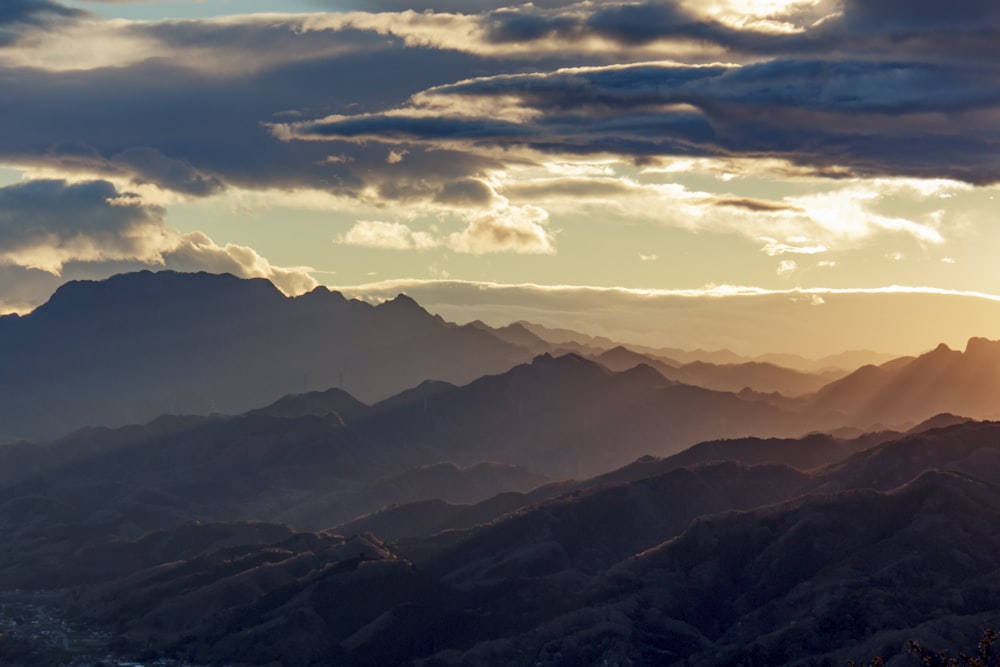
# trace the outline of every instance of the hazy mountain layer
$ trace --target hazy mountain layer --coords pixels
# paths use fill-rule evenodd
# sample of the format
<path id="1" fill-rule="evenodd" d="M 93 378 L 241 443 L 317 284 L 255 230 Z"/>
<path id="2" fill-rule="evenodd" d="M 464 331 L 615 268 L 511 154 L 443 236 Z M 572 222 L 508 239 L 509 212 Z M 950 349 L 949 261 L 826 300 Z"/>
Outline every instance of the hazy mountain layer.
<path id="1" fill-rule="evenodd" d="M 239 412 L 268 403 L 285 394 L 338 386 L 364 401 L 380 400 L 430 378 L 465 383 L 486 373 L 503 371 L 533 354 L 476 328 L 455 326 L 427 313 L 405 295 L 377 306 L 350 300 L 323 287 L 296 298 L 286 298 L 267 280 L 243 280 L 227 275 L 141 272 L 116 276 L 101 282 L 68 282 L 30 315 L 0 318 L 0 437 L 51 437 L 83 425 L 112 425 L 147 420 L 163 413 Z"/>
<path id="2" fill-rule="evenodd" d="M 839 411 L 855 424 L 871 424 L 877 422 L 892 424 L 921 421 L 936 413 L 949 412 L 984 419 L 1000 418 L 1000 342 L 975 337 L 969 340 L 965 352 L 953 350 L 942 344 L 934 350 L 915 358 L 901 358 L 876 366 L 866 366 L 820 390 L 812 400 L 813 407 L 825 411 Z"/>
<path id="3" fill-rule="evenodd" d="M 370 537 L 354 542 L 330 535 L 277 535 L 271 546 L 229 547 L 151 569 L 136 569 L 128 578 L 78 593 L 79 614 L 125 631 L 125 646 L 148 646 L 193 660 L 358 665 L 541 664 L 840 665 L 849 657 L 898 656 L 892 664 L 909 665 L 904 646 L 911 637 L 933 646 L 973 646 L 983 627 L 1000 623 L 1000 490 L 989 481 L 1000 474 L 1000 424 L 970 423 L 899 437 L 809 473 L 774 464 L 707 463 L 636 477 L 635 471 L 619 473 L 629 481 L 599 483 L 523 509 L 480 528 L 388 545 Z M 172 544 L 168 533 L 113 547 L 106 558 L 120 562 L 113 552 L 151 554 L 150 544 Z M 224 529 L 205 528 L 178 542 L 191 552 Z M 203 622 L 191 624 L 192 609 L 207 609 Z M 975 465 L 975 475 L 960 472 Z"/>

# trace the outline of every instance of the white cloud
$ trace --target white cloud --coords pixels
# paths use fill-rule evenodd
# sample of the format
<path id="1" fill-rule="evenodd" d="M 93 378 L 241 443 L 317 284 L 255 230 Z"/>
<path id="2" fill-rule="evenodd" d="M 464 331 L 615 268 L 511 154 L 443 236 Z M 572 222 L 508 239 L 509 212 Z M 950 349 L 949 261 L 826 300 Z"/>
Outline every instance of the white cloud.
<path id="1" fill-rule="evenodd" d="M 473 214 L 469 218 L 467 227 L 462 231 L 449 235 L 446 245 L 455 251 L 476 254 L 503 252 L 512 252 L 522 254 L 555 254 L 554 237 L 546 227 L 549 215 L 545 210 L 534 206 L 506 206 L 481 214 Z"/>
<path id="2" fill-rule="evenodd" d="M 358 220 L 350 230 L 337 237 L 337 242 L 346 245 L 393 250 L 424 249 L 434 248 L 441 244 L 430 233 L 414 231 L 405 224 L 371 220 Z"/>
<path id="3" fill-rule="evenodd" d="M 548 213 L 541 208 L 530 206 L 515 206 L 503 205 L 482 213 L 474 212 L 465 215 L 465 227 L 459 231 L 448 233 L 415 231 L 403 223 L 368 220 L 358 220 L 351 229 L 337 237 L 336 242 L 346 245 L 393 250 L 424 250 L 434 248 L 444 248 L 455 252 L 475 255 L 507 252 L 521 254 L 553 254 L 555 250 L 553 234 L 547 229 Z"/>
<path id="4" fill-rule="evenodd" d="M 392 149 L 389 153 L 386 158 L 386 162 L 389 164 L 397 164 L 403 161 L 410 151 L 403 149 Z"/>
<path id="5" fill-rule="evenodd" d="M 785 260 L 780 262 L 777 271 L 778 275 L 783 278 L 788 278 L 798 270 L 798 263 L 792 260 Z"/>
<path id="6" fill-rule="evenodd" d="M 782 243 L 773 238 L 763 237 L 759 240 L 765 241 L 766 245 L 762 248 L 762 252 L 770 256 L 777 256 L 785 254 L 803 254 L 807 255 L 823 253 L 828 250 L 826 246 L 820 244 L 808 245 L 808 241 L 803 239 L 789 239 L 789 243 Z"/>
<path id="7" fill-rule="evenodd" d="M 5 266 L 12 282 L 24 281 L 47 285 L 51 282 L 40 274 L 62 276 L 85 269 L 92 275 L 100 275 L 104 266 L 108 274 L 151 267 L 191 271 L 227 272 L 242 277 L 261 277 L 269 279 L 286 293 L 299 294 L 317 285 L 305 267 L 276 267 L 251 248 L 233 244 L 219 245 L 202 232 L 183 233 L 166 223 L 163 209 L 145 204 L 138 196 L 121 192 L 106 180 L 74 183 L 58 180 L 44 180 L 20 183 L 0 189 L 0 266 Z"/>

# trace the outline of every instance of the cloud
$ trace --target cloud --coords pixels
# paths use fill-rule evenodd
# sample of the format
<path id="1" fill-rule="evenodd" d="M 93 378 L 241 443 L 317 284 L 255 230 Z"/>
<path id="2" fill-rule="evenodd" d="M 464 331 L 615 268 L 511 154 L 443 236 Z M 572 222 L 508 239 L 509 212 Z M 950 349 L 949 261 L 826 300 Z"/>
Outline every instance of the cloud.
<path id="1" fill-rule="evenodd" d="M 735 198 L 731 197 L 722 197 L 715 200 L 715 205 L 720 206 L 741 208 L 755 212 L 770 212 L 785 211 L 802 212 L 799 208 L 783 203 L 754 198 L 742 197 Z"/>
<path id="2" fill-rule="evenodd" d="M 716 157 L 768 155 L 817 168 L 845 167 L 859 175 L 903 175 L 947 178 L 985 184 L 1000 179 L 1000 154 L 992 131 L 994 113 L 1000 110 L 1000 73 L 920 63 L 778 60 L 739 66 L 691 66 L 651 63 L 556 70 L 552 72 L 484 77 L 433 88 L 412 97 L 410 103 L 384 113 L 332 116 L 322 120 L 275 126 L 283 138 L 412 143 L 441 148 L 519 147 L 554 155 L 616 155 L 626 160 L 668 156 Z M 963 126 L 943 126 L 936 113 L 966 113 Z"/>
<path id="3" fill-rule="evenodd" d="M 773 3 L 726 0 L 497 3 L 451 0 L 354 2 L 352 12 L 256 15 L 181 21 L 104 21 L 44 0 L 18 0 L 0 8 L 0 30 L 13 29 L 19 37 L 0 50 L 0 90 L 15 103 L 0 106 L 0 162 L 53 178 L 103 180 L 158 204 L 253 191 L 274 201 L 324 201 L 360 221 L 338 240 L 368 247 L 437 248 L 464 253 L 554 253 L 557 235 L 548 223 L 575 214 L 653 221 L 693 231 L 710 230 L 772 239 L 763 252 L 782 256 L 843 247 L 883 234 L 909 236 L 924 244 L 944 243 L 947 225 L 923 215 L 890 213 L 855 180 L 874 176 L 955 179 L 982 185 L 1000 179 L 1000 153 L 995 130 L 1000 104 L 996 3 L 965 0 L 946 6 L 897 0 Z M 759 164 L 768 178 L 815 179 L 792 194 L 760 196 L 750 188 L 721 186 L 723 164 Z M 720 166 L 710 186 L 690 180 L 653 184 L 653 168 L 681 160 Z M 34 263 L 57 268 L 62 261 L 49 245 Z M 84 257 L 85 248 L 64 238 L 61 253 Z M 126 254 L 117 235 L 112 243 L 89 251 Z M 445 231 L 419 232 L 417 220 Z"/>
<path id="4" fill-rule="evenodd" d="M 777 276 L 784 278 L 789 278 L 797 271 L 799 267 L 796 261 L 792 260 L 784 260 L 780 262 L 777 271 Z"/>
<path id="5" fill-rule="evenodd" d="M 134 260 L 151 263 L 160 261 L 165 242 L 161 209 L 143 206 L 126 195 L 121 196 L 110 183 L 99 181 L 71 185 L 63 181 L 33 181 L 0 189 L 0 263 L 36 269 L 58 274 L 65 263 L 72 261 L 103 261 Z"/>
<path id="6" fill-rule="evenodd" d="M 553 254 L 555 250 L 553 236 L 546 226 L 548 214 L 545 210 L 532 206 L 507 206 L 471 216 L 467 227 L 460 232 L 452 234 L 447 238 L 447 246 L 458 252 L 474 254 L 483 254 L 501 252 L 512 252 L 522 254 Z"/>
<path id="7" fill-rule="evenodd" d="M 298 294 L 317 284 L 305 269 L 276 267 L 250 248 L 231 244 L 219 246 L 201 232 L 183 233 L 165 224 L 163 208 L 146 204 L 136 195 L 119 191 L 108 181 L 74 183 L 58 180 L 36 180 L 0 188 L 0 264 L 11 278 L 11 285 L 20 282 L 50 285 L 52 280 L 42 275 L 65 278 L 80 271 L 107 275 L 124 270 L 154 267 L 191 271 L 227 272 L 242 277 L 267 277 L 285 292 Z"/>
<path id="8" fill-rule="evenodd" d="M 50 0 L 5 0 L 0 6 L 0 48 L 18 42 L 26 32 L 37 29 L 46 29 L 51 28 L 70 19 L 82 17 L 85 13 Z"/>
<path id="9" fill-rule="evenodd" d="M 848 169 L 847 173 L 946 176 L 976 183 L 994 182 L 1000 169 L 993 132 L 1000 76 L 990 60 L 926 59 L 926 40 L 995 31 L 994 10 L 970 0 L 947 20 L 931 21 L 942 12 L 923 5 L 889 34 L 885 17 L 908 14 L 909 4 L 847 2 L 840 17 L 832 3 L 801 4 L 755 18 L 779 21 L 820 21 L 788 36 L 729 20 L 752 3 L 539 2 L 498 9 L 493 2 L 429 2 L 417 6 L 386 0 L 379 4 L 357 3 L 360 12 L 229 17 L 196 21 L 127 22 L 85 21 L 65 25 L 0 54 L 0 86 L 19 104 L 0 110 L 0 125 L 18 129 L 0 138 L 0 160 L 150 184 L 190 196 L 205 196 L 226 187 L 315 189 L 353 197 L 405 202 L 450 200 L 454 184 L 482 180 L 518 161 L 538 159 L 516 149 L 575 159 L 594 156 L 644 162 L 662 157 L 778 157 L 819 170 Z M 636 56 L 664 57 L 679 47 L 693 64 L 634 63 Z M 889 48 L 905 41 L 900 35 L 918 35 L 925 45 L 911 57 Z M 23 16 L 43 16 L 55 3 L 18 1 Z M 268 126 L 282 139 L 323 139 L 333 145 L 276 141 Z M 753 199 L 734 198 L 722 206 L 755 206 Z M 943 123 L 940 114 L 963 114 L 962 123 Z M 739 51 L 762 61 L 724 57 Z M 721 51 L 705 53 L 705 43 L 718 44 Z M 490 205 L 481 188 L 476 206 Z M 303 121 L 289 124 L 289 110 Z"/>
<path id="10" fill-rule="evenodd" d="M 427 150 L 421 147 L 393 146 L 405 160 L 386 162 L 386 147 L 352 142 L 316 145 L 305 142 L 293 145 L 276 141 L 265 125 L 294 111 L 305 117 L 398 103 L 421 89 L 466 78 L 475 72 L 500 72 L 506 67 L 465 54 L 409 47 L 370 30 L 302 30 L 303 17 L 276 17 L 137 23 L 88 21 L 34 41 L 0 51 L 0 89 L 18 104 L 0 105 L 0 125 L 13 130 L 0 134 L 0 163 L 110 180 L 126 185 L 147 184 L 187 196 L 207 196 L 229 187 L 252 189 L 310 189 L 359 198 L 426 200 L 449 196 L 445 189 L 503 165 L 500 160 L 463 151 Z M 357 76 L 371 70 L 383 73 L 377 77 Z"/>
<path id="11" fill-rule="evenodd" d="M 205 196 L 220 191 L 224 185 L 218 176 L 202 174 L 185 160 L 165 156 L 157 148 L 135 146 L 113 156 L 110 161 L 131 173 L 133 181 L 139 184 L 152 182 L 162 188 L 181 193 L 197 196 Z"/>
<path id="12" fill-rule="evenodd" d="M 439 246 L 441 242 L 425 232 L 415 232 L 404 224 L 369 220 L 358 220 L 351 229 L 337 238 L 337 242 L 341 244 L 372 248 L 394 250 L 427 249 Z"/>
<path id="13" fill-rule="evenodd" d="M 826 252 L 828 248 L 821 244 L 809 244 L 808 240 L 804 239 L 789 239 L 789 243 L 782 243 L 772 238 L 764 237 L 759 240 L 767 242 L 761 251 L 772 257 L 787 254 L 802 254 L 806 255 L 817 254 Z"/>
<path id="14" fill-rule="evenodd" d="M 916 32 L 941 32 L 964 28 L 973 32 L 988 27 L 1000 25 L 1000 6 L 990 0 L 958 0 L 947 4 L 931 0 L 844 0 L 844 23 L 859 32 L 872 32 L 912 34 Z"/>
<path id="15" fill-rule="evenodd" d="M 402 223 L 366 220 L 359 220 L 346 232 L 336 238 L 339 244 L 390 250 L 425 250 L 435 248 L 443 248 L 459 253 L 476 255 L 498 253 L 535 254 L 553 254 L 555 250 L 553 234 L 547 229 L 548 213 L 538 207 L 501 205 L 488 211 L 466 215 L 466 226 L 459 231 L 450 233 L 415 231 Z"/>

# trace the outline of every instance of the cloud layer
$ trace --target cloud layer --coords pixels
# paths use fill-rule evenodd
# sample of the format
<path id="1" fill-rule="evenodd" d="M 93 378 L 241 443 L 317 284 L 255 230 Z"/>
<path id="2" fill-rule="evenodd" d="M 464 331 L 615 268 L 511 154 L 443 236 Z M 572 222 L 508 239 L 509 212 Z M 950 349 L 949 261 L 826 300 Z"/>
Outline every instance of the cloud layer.
<path id="1" fill-rule="evenodd" d="M 153 267 L 189 271 L 228 273 L 243 277 L 265 277 L 288 294 L 299 294 L 315 286 L 317 282 L 303 269 L 276 267 L 250 248 L 229 244 L 220 246 L 201 232 L 182 233 L 166 224 L 162 207 L 146 205 L 136 194 L 119 191 L 108 181 L 69 182 L 62 180 L 35 180 L 0 188 L 0 265 L 5 290 L 0 304 L 16 311 L 41 302 L 62 279 Z"/>
<path id="2" fill-rule="evenodd" d="M 244 275 L 272 275 L 289 292 L 309 285 L 308 272 L 271 266 L 259 249 L 213 241 L 190 216 L 183 231 L 169 221 L 182 204 L 202 213 L 237 207 L 244 200 L 291 211 L 282 243 L 296 242 L 296 214 L 326 214 L 330 225 L 323 244 L 335 258 L 373 248 L 386 264 L 354 272 L 393 271 L 402 255 L 440 270 L 443 261 L 479 269 L 504 254 L 505 281 L 516 282 L 513 261 L 555 264 L 574 247 L 573 263 L 613 271 L 607 262 L 580 253 L 618 243 L 616 229 L 657 228 L 697 235 L 718 235 L 739 243 L 743 261 L 772 286 L 796 284 L 807 275 L 841 276 L 842 284 L 873 257 L 895 270 L 916 257 L 961 268 L 978 259 L 955 249 L 956 239 L 993 238 L 967 206 L 989 207 L 978 194 L 1000 181 L 1000 8 L 990 0 L 811 0 L 756 2 L 745 0 L 539 0 L 533 3 L 442 0 L 315 0 L 315 13 L 289 14 L 275 1 L 274 13 L 160 21 L 106 20 L 54 0 L 12 0 L 0 7 L 0 164 L 27 181 L 0 189 L 0 257 L 8 281 L 121 265 L 220 268 Z M 686 261 L 662 235 L 656 248 L 635 243 L 626 252 L 655 284 L 659 271 Z M 547 268 L 527 279 L 559 281 L 559 271 Z"/>

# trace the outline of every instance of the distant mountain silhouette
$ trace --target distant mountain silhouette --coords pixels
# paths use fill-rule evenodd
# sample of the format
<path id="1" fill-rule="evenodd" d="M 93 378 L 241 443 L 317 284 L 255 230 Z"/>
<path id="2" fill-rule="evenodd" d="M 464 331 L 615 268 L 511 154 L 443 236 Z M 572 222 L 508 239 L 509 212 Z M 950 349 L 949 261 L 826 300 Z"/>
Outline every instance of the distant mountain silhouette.
<path id="1" fill-rule="evenodd" d="M 894 354 L 875 352 L 867 350 L 852 350 L 829 355 L 816 359 L 810 359 L 797 355 L 778 353 L 770 353 L 759 356 L 754 361 L 769 363 L 784 367 L 812 373 L 828 371 L 851 371 L 865 365 L 874 365 L 884 363 L 899 356 Z"/>
<path id="2" fill-rule="evenodd" d="M 759 401 L 747 401 L 735 395 L 671 382 L 646 364 L 618 373 L 573 353 L 556 357 L 546 354 L 501 374 L 481 378 L 462 387 L 436 389 L 432 394 L 416 393 L 409 402 L 391 398 L 391 411 L 378 404 L 371 408 L 380 414 L 357 425 L 365 440 L 398 452 L 398 456 L 430 457 L 470 465 L 485 459 L 521 465 L 556 478 L 591 476 L 619 466 L 646 454 L 669 455 L 702 440 L 746 435 L 775 436 L 798 435 L 816 428 L 817 421 Z"/>
<path id="3" fill-rule="evenodd" d="M 257 414 L 278 417 L 292 418 L 304 416 L 324 416 L 333 414 L 339 416 L 344 423 L 357 421 L 369 412 L 369 407 L 341 389 L 333 388 L 325 391 L 321 391 L 289 395 L 283 397 L 268 406 L 251 411 L 250 414 Z"/>
<path id="4" fill-rule="evenodd" d="M 263 279 L 244 280 L 228 275 L 163 272 L 122 274 L 103 281 L 74 281 L 61 286 L 48 301 L 26 316 L 0 319 L 0 438 L 51 437 L 83 425 L 113 425 L 148 420 L 162 413 L 240 412 L 272 402 L 283 395 L 338 387 L 367 402 L 382 399 L 430 378 L 463 383 L 531 358 L 530 352 L 474 327 L 458 327 L 428 313 L 403 294 L 376 307 L 321 288 L 297 298 L 287 298 Z"/>
<path id="5" fill-rule="evenodd" d="M 550 342 L 538 336 L 520 322 L 513 323 L 502 327 L 491 327 L 480 321 L 472 321 L 468 326 L 486 331 L 499 339 L 532 351 L 537 354 L 553 351 L 555 346 Z"/>
<path id="6" fill-rule="evenodd" d="M 720 391 L 738 392 L 746 388 L 765 393 L 776 392 L 790 397 L 815 392 L 832 381 L 843 376 L 842 372 L 807 373 L 778 366 L 772 363 L 748 362 L 737 364 L 717 364 L 701 361 L 679 364 L 670 364 L 651 355 L 641 354 L 621 345 L 594 357 L 595 360 L 613 370 L 622 371 L 638 364 L 650 365 L 667 378 L 682 383 Z"/>
<path id="7" fill-rule="evenodd" d="M 149 523 L 135 522 L 135 530 L 158 529 L 177 518 L 282 520 L 315 528 L 335 525 L 390 504 L 436 498 L 453 503 L 474 503 L 505 491 L 527 491 L 549 478 L 590 477 L 648 454 L 668 455 L 700 440 L 750 433 L 789 435 L 809 430 L 800 416 L 724 393 L 671 383 L 647 365 L 616 373 L 576 355 L 542 356 L 499 375 L 485 376 L 465 386 L 428 382 L 370 407 L 339 390 L 289 396 L 238 417 L 162 417 L 143 426 L 83 429 L 48 444 L 21 443 L 0 448 L 0 503 L 33 493 L 32 487 L 53 489 L 69 503 L 64 487 L 118 485 L 107 501 L 146 488 L 171 499 L 164 507 L 175 507 Z M 102 508 L 100 496 L 74 507 L 77 522 Z"/>
<path id="8" fill-rule="evenodd" d="M 920 422 L 938 413 L 950 412 L 980 419 L 1000 418 L 1000 341 L 974 338 L 969 340 L 965 352 L 952 350 L 943 344 L 931 351 L 916 358 L 905 357 L 876 366 L 865 366 L 820 390 L 812 399 L 813 408 L 828 411 L 837 411 L 845 415 L 851 423 L 862 426 L 876 422 L 899 424 Z"/>

